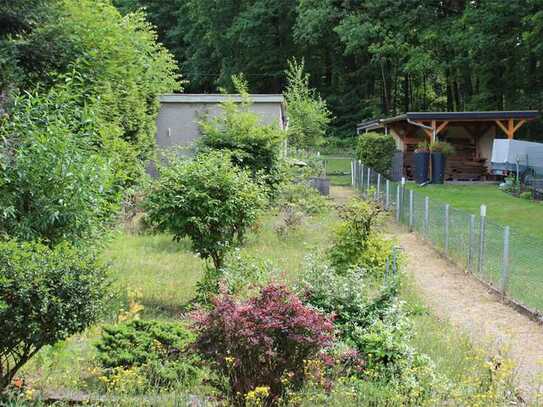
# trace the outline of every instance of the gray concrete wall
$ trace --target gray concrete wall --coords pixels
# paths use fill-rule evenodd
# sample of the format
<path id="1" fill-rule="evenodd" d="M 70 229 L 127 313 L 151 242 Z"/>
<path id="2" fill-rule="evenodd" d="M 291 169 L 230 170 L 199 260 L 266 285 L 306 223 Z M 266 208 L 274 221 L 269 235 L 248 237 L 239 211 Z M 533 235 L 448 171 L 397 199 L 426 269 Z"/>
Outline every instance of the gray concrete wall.
<path id="1" fill-rule="evenodd" d="M 157 121 L 157 148 L 165 148 L 177 146 L 189 146 L 201 136 L 199 122 L 206 117 L 213 117 L 221 114 L 222 110 L 220 105 L 216 103 L 197 103 L 161 102 L 161 105 Z M 283 116 L 281 103 L 273 102 L 256 102 L 251 105 L 251 109 L 261 117 L 262 123 L 267 124 L 276 123 L 283 128 Z"/>

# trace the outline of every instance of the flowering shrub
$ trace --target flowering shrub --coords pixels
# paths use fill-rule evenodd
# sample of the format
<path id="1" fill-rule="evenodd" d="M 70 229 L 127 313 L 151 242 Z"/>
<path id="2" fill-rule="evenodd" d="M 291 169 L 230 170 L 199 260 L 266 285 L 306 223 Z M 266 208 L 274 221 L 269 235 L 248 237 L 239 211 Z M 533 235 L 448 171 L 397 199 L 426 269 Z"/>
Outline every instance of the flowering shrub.
<path id="1" fill-rule="evenodd" d="M 336 271 L 343 273 L 351 267 L 360 267 L 365 269 L 373 275 L 381 275 L 385 272 L 386 259 L 392 254 L 393 242 L 385 239 L 374 230 L 380 221 L 381 211 L 375 204 L 355 199 L 340 213 L 343 221 L 336 230 L 334 243 L 329 252 L 329 257 L 332 265 Z"/>
<path id="2" fill-rule="evenodd" d="M 357 327 L 367 328 L 376 320 L 380 319 L 386 311 L 396 300 L 397 285 L 393 284 L 377 288 L 369 286 L 364 269 L 350 269 L 341 275 L 337 274 L 319 255 L 306 256 L 304 269 L 297 287 L 297 291 L 306 303 L 326 314 L 334 314 L 334 324 L 341 337 L 348 338 Z"/>
<path id="3" fill-rule="evenodd" d="M 195 313 L 195 326 L 199 334 L 196 345 L 202 354 L 211 361 L 213 368 L 227 377 L 229 382 L 229 388 L 224 390 L 235 404 L 244 405 L 245 395 L 259 387 L 269 387 L 269 402 L 275 402 L 285 389 L 284 377 L 288 376 L 293 384 L 298 385 L 302 383 L 304 378 L 304 361 L 318 356 L 320 351 L 329 346 L 332 340 L 333 326 L 329 318 L 303 305 L 300 299 L 283 286 L 271 284 L 262 289 L 259 295 L 243 302 L 236 302 L 233 297 L 226 295 L 215 299 L 213 309 L 206 313 Z"/>

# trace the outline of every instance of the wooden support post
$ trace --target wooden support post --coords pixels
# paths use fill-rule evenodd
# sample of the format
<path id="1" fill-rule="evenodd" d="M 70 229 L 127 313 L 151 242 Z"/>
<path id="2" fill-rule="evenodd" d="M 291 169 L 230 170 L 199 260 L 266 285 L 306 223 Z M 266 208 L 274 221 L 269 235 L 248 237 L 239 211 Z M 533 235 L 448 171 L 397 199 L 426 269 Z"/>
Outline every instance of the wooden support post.
<path id="1" fill-rule="evenodd" d="M 436 130 L 436 135 L 437 135 L 447 127 L 449 122 L 447 121 L 443 121 L 445 122 L 442 122 Z"/>
<path id="2" fill-rule="evenodd" d="M 508 119 L 506 125 L 507 123 L 507 127 L 501 120 L 495 120 L 496 124 L 501 128 L 510 140 L 514 138 L 514 134 L 526 123 L 526 120 L 522 120 L 518 121 L 515 125 L 514 119 Z"/>
<path id="3" fill-rule="evenodd" d="M 508 139 L 512 139 L 514 134 L 514 124 L 513 119 L 509 119 L 508 122 L 508 129 L 507 136 L 508 134 Z"/>

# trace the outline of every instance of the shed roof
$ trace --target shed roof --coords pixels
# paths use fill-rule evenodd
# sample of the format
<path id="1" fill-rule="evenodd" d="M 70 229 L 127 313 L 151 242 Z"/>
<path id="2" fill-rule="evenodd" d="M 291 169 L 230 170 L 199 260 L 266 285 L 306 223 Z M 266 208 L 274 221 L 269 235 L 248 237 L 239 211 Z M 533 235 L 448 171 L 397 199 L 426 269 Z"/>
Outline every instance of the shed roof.
<path id="1" fill-rule="evenodd" d="M 241 96 L 238 94 L 168 94 L 160 96 L 159 100 L 163 103 L 220 103 L 229 100 L 233 100 L 237 102 L 241 102 Z M 284 96 L 280 94 L 250 94 L 250 99 L 252 103 L 279 103 L 283 104 L 285 101 Z"/>

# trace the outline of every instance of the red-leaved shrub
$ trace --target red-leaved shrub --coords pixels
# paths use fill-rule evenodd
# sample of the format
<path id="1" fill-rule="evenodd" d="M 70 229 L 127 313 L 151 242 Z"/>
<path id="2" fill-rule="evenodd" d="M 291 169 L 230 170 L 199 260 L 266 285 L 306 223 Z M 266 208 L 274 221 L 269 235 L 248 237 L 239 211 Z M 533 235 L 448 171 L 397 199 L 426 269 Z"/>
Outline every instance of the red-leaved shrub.
<path id="1" fill-rule="evenodd" d="M 199 335 L 196 345 L 201 353 L 211 361 L 213 367 L 229 379 L 229 388 L 224 390 L 234 403 L 240 405 L 244 404 L 244 395 L 258 387 L 269 387 L 269 402 L 275 402 L 284 391 L 285 383 L 282 379 L 288 378 L 288 385 L 293 386 L 301 384 L 304 378 L 304 361 L 318 357 L 320 352 L 332 343 L 333 325 L 331 319 L 306 306 L 283 285 L 270 284 L 262 289 L 258 296 L 243 302 L 237 302 L 233 297 L 226 295 L 215 298 L 211 312 L 195 313 L 195 326 Z"/>

